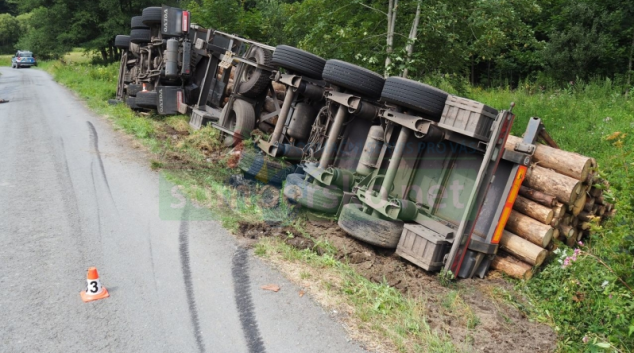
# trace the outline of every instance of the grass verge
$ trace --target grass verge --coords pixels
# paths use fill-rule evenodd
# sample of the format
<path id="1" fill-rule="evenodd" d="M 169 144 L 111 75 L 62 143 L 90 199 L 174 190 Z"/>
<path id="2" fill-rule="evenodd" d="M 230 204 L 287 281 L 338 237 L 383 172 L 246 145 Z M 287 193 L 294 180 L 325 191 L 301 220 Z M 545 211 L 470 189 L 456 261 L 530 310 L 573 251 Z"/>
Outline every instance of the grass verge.
<path id="1" fill-rule="evenodd" d="M 11 60 L 12 56 L 10 55 L 0 55 L 0 66 L 11 66 Z"/>

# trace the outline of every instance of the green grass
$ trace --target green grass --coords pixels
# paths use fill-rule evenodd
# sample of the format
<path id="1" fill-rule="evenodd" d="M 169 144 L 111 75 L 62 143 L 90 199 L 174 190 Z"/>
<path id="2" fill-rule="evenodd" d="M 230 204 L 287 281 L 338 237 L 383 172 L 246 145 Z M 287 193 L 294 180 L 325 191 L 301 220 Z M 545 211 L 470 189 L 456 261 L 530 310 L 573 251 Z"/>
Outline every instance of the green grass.
<path id="1" fill-rule="evenodd" d="M 469 92 L 472 98 L 502 109 L 509 107 L 511 102 L 515 102 L 516 121 L 513 130 L 514 134 L 521 135 L 529 118 L 533 116 L 542 118 L 547 130 L 562 148 L 596 158 L 602 175 L 611 183 L 611 193 L 608 198 L 615 197 L 616 217 L 596 230 L 580 249 L 581 253 L 570 266 L 563 268 L 559 260 L 572 255 L 573 249 L 565 249 L 566 253 L 555 254 L 554 260 L 527 283 L 518 282 L 516 289 L 528 295 L 534 306 L 523 308 L 534 318 L 552 325 L 559 335 L 558 349 L 563 352 L 594 351 L 609 351 L 632 352 L 634 345 L 634 293 L 627 286 L 634 289 L 634 99 L 616 90 L 609 79 L 589 83 L 577 82 L 566 89 L 544 92 L 529 85 L 517 90 L 485 90 L 473 89 Z"/>
<path id="2" fill-rule="evenodd" d="M 558 350 L 562 352 L 595 351 L 610 351 L 631 352 L 634 345 L 634 295 L 619 279 L 634 287 L 634 225 L 634 158 L 634 100 L 616 91 L 610 81 L 599 81 L 587 84 L 578 83 L 563 90 L 541 92 L 538 87 L 525 86 L 518 90 L 498 89 L 493 90 L 469 89 L 468 96 L 500 109 L 506 108 L 514 101 L 516 117 L 513 133 L 521 135 L 529 118 L 534 115 L 542 118 L 549 132 L 562 148 L 595 157 L 599 163 L 602 176 L 609 179 L 618 212 L 615 218 L 596 231 L 583 247 L 578 259 L 564 269 L 556 258 L 529 282 L 516 282 L 516 293 L 499 293 L 500 299 L 514 303 L 532 318 L 553 326 L 559 335 Z M 39 67 L 52 73 L 56 80 L 78 93 L 90 108 L 112 120 L 114 126 L 134 136 L 158 156 L 147 163 L 154 170 L 161 170 L 171 182 L 182 186 L 185 193 L 218 213 L 226 228 L 236 229 L 240 221 L 257 222 L 263 219 L 286 219 L 290 209 L 284 204 L 279 211 L 269 211 L 258 206 L 255 199 L 238 197 L 236 190 L 226 185 L 225 180 L 230 174 L 225 157 L 210 168 L 203 150 L 220 150 L 217 131 L 210 128 L 193 131 L 187 137 L 173 140 L 164 136 L 167 128 L 179 131 L 189 131 L 186 116 L 162 117 L 153 115 L 143 116 L 131 111 L 124 105 L 109 105 L 106 100 L 114 98 L 118 65 L 100 66 L 91 65 L 77 53 L 64 60 L 72 63 L 44 62 Z M 343 282 L 325 284 L 326 289 L 343 298 L 355 308 L 355 313 L 364 325 L 385 337 L 402 351 L 454 351 L 448 338 L 434 335 L 425 324 L 422 304 L 408 299 L 386 285 L 373 283 L 355 273 L 350 267 L 328 255 L 320 256 L 307 250 L 300 251 L 274 239 L 257 244 L 255 251 L 260 256 L 282 255 L 285 260 L 309 266 L 299 275 L 300 279 L 313 278 L 316 274 L 310 271 L 310 266 L 329 271 Z M 479 319 L 463 307 L 457 292 L 453 298 L 445 298 L 447 310 L 461 310 L 470 328 L 477 327 Z M 169 156 L 174 153 L 186 158 L 186 163 L 175 169 Z M 519 296 L 527 297 L 529 302 L 514 300 Z"/>
<path id="3" fill-rule="evenodd" d="M 314 278 L 317 285 L 323 287 L 329 297 L 328 301 L 336 301 L 341 299 L 353 308 L 355 319 L 359 320 L 359 329 L 377 332 L 384 337 L 400 352 L 456 352 L 460 351 L 451 342 L 449 338 L 431 330 L 425 319 L 425 302 L 420 298 L 413 299 L 405 297 L 396 289 L 385 283 L 375 283 L 361 276 L 347 264 L 337 260 L 333 250 L 320 255 L 308 249 L 300 250 L 285 243 L 281 239 L 271 238 L 265 238 L 258 243 L 255 249 L 256 254 L 265 257 L 281 258 L 291 266 L 298 266 L 302 269 L 298 274 L 299 279 Z"/>
<path id="4" fill-rule="evenodd" d="M 10 55 L 0 55 L 0 66 L 11 66 L 11 60 L 12 56 Z"/>

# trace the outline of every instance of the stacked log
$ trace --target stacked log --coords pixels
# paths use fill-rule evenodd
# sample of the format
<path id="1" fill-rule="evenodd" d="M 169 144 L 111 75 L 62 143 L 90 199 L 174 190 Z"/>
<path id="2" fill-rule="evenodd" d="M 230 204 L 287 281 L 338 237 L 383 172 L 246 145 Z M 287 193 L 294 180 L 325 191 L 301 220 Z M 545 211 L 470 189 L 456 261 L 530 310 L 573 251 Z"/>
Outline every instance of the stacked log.
<path id="1" fill-rule="evenodd" d="M 615 213 L 612 205 L 605 201 L 603 194 L 609 187 L 609 182 L 598 177 L 596 161 L 592 158 L 537 143 L 531 166 L 529 167 L 500 241 L 500 252 L 491 267 L 515 278 L 528 279 L 532 276 L 532 268 L 541 266 L 547 256 L 548 251 L 556 249 L 555 241 L 560 241 L 569 246 L 573 246 L 591 233 L 593 225 L 597 225 Z M 521 142 L 521 138 L 509 136 L 505 148 L 512 150 Z"/>

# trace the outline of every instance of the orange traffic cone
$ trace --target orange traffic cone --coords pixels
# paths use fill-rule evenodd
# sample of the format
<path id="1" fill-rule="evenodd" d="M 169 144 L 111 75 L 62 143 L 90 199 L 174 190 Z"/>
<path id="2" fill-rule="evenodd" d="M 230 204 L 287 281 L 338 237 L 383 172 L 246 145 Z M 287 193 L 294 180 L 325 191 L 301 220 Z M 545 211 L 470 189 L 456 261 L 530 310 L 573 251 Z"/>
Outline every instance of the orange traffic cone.
<path id="1" fill-rule="evenodd" d="M 109 297 L 109 294 L 106 288 L 101 285 L 96 267 L 89 267 L 87 275 L 87 290 L 80 292 L 80 296 L 84 302 L 88 302 L 105 298 Z"/>

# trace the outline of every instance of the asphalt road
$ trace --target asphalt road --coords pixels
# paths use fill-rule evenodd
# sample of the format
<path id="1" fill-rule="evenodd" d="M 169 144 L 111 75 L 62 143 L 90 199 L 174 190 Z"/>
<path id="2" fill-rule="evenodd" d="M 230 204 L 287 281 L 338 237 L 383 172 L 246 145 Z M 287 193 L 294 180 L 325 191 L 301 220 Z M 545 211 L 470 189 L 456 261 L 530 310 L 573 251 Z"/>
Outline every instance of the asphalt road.
<path id="1" fill-rule="evenodd" d="M 54 82 L 49 75 L 39 70 L 0 68 L 0 97 L 11 101 L 0 108 L 0 352 L 362 352 L 358 345 L 348 340 L 342 327 L 306 296 L 300 297 L 297 288 L 239 246 L 234 238 L 215 221 L 189 221 L 189 207 L 177 208 L 175 220 L 159 216 L 160 175 L 150 170 L 148 160 L 102 118 L 93 114 L 67 90 Z M 86 288 L 86 269 L 96 265 L 103 285 L 110 291 L 110 298 L 90 303 L 82 303 L 79 292 Z M 276 283 L 283 289 L 276 293 L 262 290 L 261 285 Z"/>

